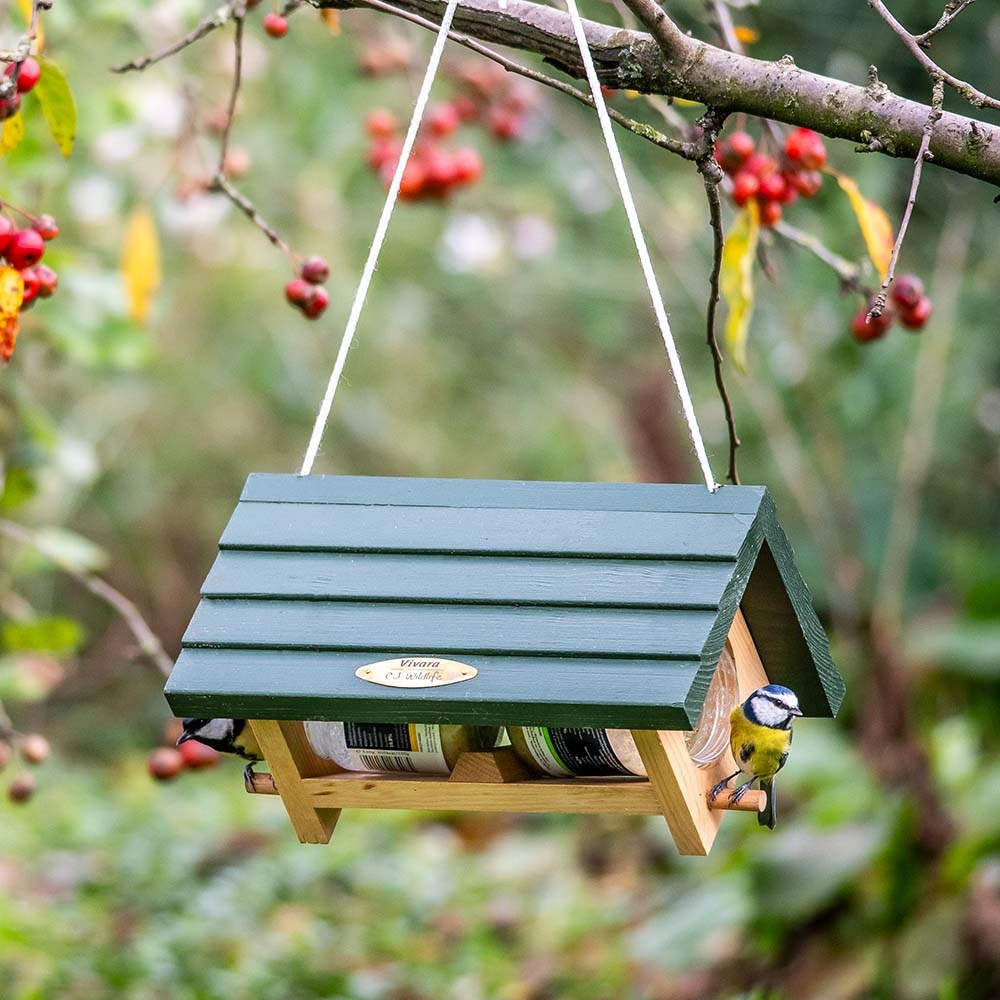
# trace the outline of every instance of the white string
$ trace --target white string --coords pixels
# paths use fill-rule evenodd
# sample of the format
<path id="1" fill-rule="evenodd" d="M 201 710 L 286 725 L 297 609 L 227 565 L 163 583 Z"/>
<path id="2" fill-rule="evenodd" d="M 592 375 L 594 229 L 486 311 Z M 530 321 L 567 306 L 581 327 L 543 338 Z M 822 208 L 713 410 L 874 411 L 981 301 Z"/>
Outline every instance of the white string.
<path id="1" fill-rule="evenodd" d="M 398 196 L 403 173 L 407 165 L 428 100 L 456 8 L 459 0 L 448 0 L 416 102 L 410 123 L 355 296 L 334 366 L 312 432 L 299 475 L 304 476 L 310 473 L 318 453 L 337 389 L 377 264 L 378 259 Z"/>
<path id="2" fill-rule="evenodd" d="M 598 117 L 647 285 L 658 325 L 669 357 L 671 368 L 696 454 L 709 491 L 714 492 L 718 487 L 711 471 L 704 443 L 651 261 L 608 112 L 586 37 L 584 28 L 575 0 L 565 0 L 573 26 Z"/>

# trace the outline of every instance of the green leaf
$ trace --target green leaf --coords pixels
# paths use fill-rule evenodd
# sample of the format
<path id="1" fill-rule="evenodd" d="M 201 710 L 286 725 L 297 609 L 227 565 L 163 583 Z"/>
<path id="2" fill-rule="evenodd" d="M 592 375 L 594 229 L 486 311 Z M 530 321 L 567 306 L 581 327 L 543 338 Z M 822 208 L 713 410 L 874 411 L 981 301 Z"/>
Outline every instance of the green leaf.
<path id="1" fill-rule="evenodd" d="M 62 566 L 80 571 L 91 572 L 103 569 L 108 565 L 108 554 L 98 545 L 81 535 L 58 526 L 50 526 L 38 530 L 35 535 L 39 550 L 56 561 Z"/>
<path id="2" fill-rule="evenodd" d="M 720 291 L 728 307 L 728 314 L 725 331 L 727 345 L 737 369 L 741 372 L 746 372 L 746 343 L 754 304 L 753 269 L 759 234 L 759 221 L 756 204 L 752 201 L 737 215 L 737 220 L 727 237 L 724 248 L 720 276 Z"/>
<path id="3" fill-rule="evenodd" d="M 75 101 L 65 76 L 57 66 L 48 60 L 40 60 L 42 72 L 33 92 L 38 97 L 43 114 L 51 133 L 64 157 L 68 157 L 73 149 L 77 125 L 77 115 Z"/>
<path id="4" fill-rule="evenodd" d="M 6 621 L 0 630 L 0 641 L 7 652 L 43 652 L 55 655 L 63 655 L 75 652 L 83 642 L 84 636 L 81 625 L 73 619 L 52 617 L 21 621 Z"/>

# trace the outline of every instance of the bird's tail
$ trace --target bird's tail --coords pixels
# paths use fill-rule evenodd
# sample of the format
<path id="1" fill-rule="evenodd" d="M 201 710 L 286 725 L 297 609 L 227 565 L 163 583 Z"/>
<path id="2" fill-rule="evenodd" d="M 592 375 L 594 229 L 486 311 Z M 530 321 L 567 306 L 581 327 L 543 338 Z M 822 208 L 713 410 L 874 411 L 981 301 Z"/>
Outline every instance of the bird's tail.
<path id="1" fill-rule="evenodd" d="M 776 824 L 776 802 L 773 778 L 760 778 L 760 789 L 766 793 L 766 804 L 764 810 L 757 814 L 757 820 L 759 824 L 773 830 Z"/>

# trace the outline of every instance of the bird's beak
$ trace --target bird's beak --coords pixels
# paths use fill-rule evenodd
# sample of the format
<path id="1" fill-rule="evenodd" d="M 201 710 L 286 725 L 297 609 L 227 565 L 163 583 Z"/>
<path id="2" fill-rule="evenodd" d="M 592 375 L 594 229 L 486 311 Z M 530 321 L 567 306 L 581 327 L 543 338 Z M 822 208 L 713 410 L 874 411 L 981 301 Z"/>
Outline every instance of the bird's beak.
<path id="1" fill-rule="evenodd" d="M 179 746 L 184 743 L 194 738 L 193 734 L 188 732 L 183 732 L 176 741 L 175 746 Z"/>
<path id="2" fill-rule="evenodd" d="M 802 717 L 803 713 L 801 709 L 797 708 L 789 709 L 790 714 L 797 717 Z"/>

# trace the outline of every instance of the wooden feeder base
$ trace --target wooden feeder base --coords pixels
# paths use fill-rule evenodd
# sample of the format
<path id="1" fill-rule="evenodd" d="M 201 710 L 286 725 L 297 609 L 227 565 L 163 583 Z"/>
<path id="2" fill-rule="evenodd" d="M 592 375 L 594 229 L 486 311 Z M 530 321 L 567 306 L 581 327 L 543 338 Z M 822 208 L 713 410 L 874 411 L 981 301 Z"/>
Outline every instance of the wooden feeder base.
<path id="1" fill-rule="evenodd" d="M 708 855 L 725 810 L 760 811 L 766 806 L 765 792 L 750 790 L 734 805 L 726 792 L 710 804 L 709 789 L 737 769 L 729 751 L 710 765 L 700 768 L 690 757 L 683 732 L 631 731 L 649 779 L 589 778 L 539 778 L 529 771 L 510 748 L 461 754 L 450 776 L 380 774 L 338 771 L 335 764 L 316 755 L 306 739 L 303 722 L 251 720 L 251 726 L 269 766 L 270 774 L 252 774 L 247 782 L 248 792 L 280 795 L 301 843 L 328 843 L 343 808 L 503 812 L 663 815 L 681 855 Z M 737 612 L 729 636 L 735 659 L 741 700 L 768 681 L 742 614 Z"/>

